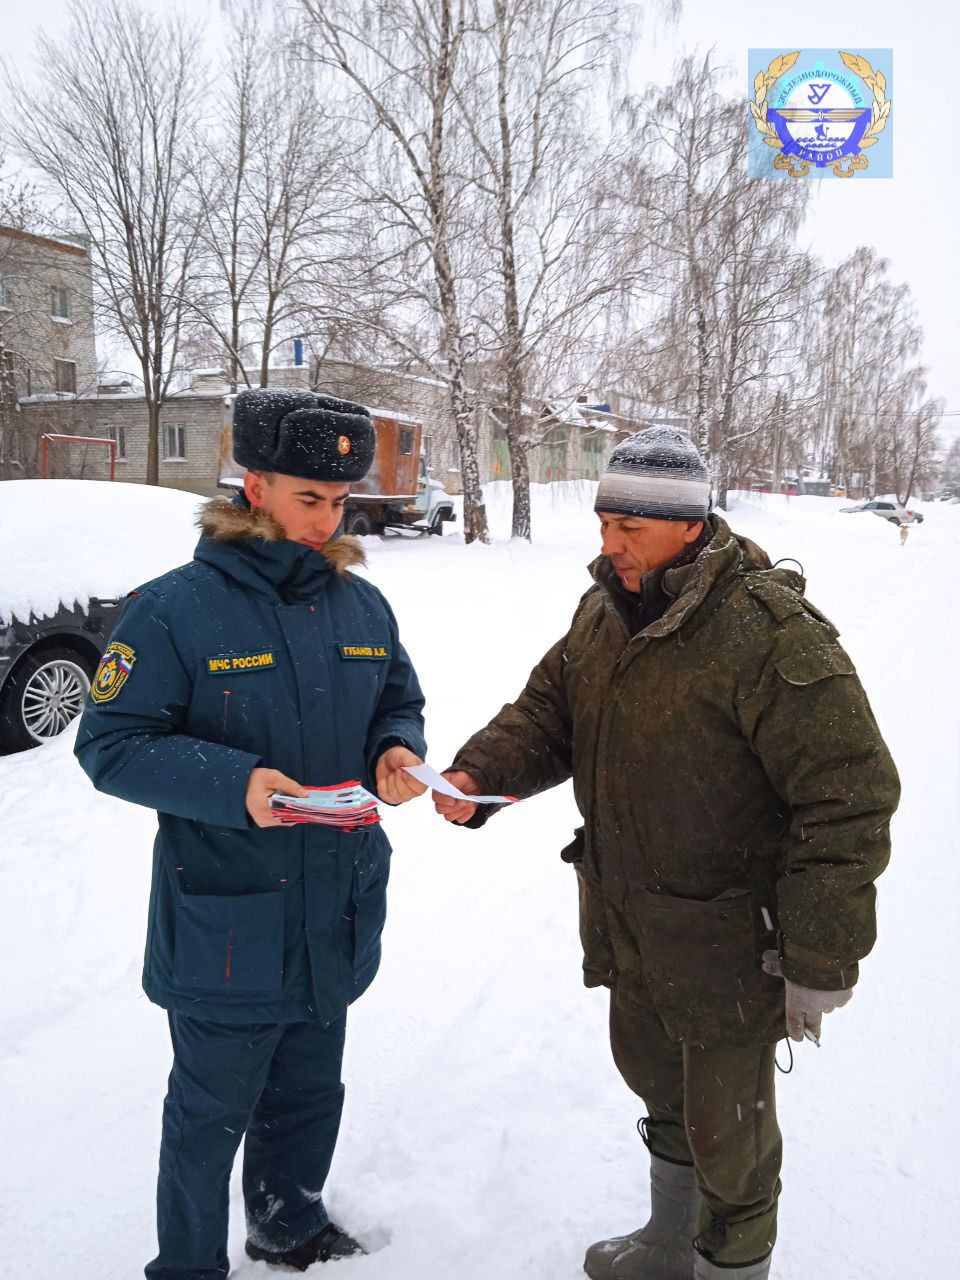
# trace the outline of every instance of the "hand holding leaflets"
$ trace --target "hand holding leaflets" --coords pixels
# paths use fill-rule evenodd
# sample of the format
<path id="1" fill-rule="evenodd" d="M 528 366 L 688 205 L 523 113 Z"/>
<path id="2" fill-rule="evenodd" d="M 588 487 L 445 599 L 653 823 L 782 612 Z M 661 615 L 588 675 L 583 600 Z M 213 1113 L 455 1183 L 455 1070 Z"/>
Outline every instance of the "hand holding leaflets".
<path id="1" fill-rule="evenodd" d="M 350 830 L 378 823 L 380 818 L 376 797 L 354 779 L 334 786 L 301 788 L 298 795 L 288 795 L 276 792 L 270 796 L 270 810 L 285 825 L 309 823 Z"/>
<path id="2" fill-rule="evenodd" d="M 253 821 L 260 827 L 303 824 L 321 825 L 350 831 L 380 822 L 378 797 L 367 790 L 356 779 L 325 786 L 301 786 L 277 770 L 257 768 L 252 771 L 246 797 L 247 808 Z M 462 823 L 472 817 L 478 804 L 512 804 L 517 797 L 474 794 L 478 790 L 473 779 L 466 772 L 454 772 L 442 775 L 401 746 L 386 751 L 378 762 L 377 781 L 380 798 L 389 803 L 400 804 L 432 788 L 436 811 L 447 820 Z"/>

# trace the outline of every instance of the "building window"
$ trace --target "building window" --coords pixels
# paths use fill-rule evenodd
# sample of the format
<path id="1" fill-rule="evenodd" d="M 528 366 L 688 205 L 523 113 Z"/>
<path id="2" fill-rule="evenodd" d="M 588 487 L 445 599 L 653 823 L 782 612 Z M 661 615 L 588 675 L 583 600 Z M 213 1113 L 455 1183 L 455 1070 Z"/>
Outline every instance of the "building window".
<path id="1" fill-rule="evenodd" d="M 164 461 L 186 460 L 185 428 L 183 424 L 168 424 L 164 424 Z"/>
<path id="2" fill-rule="evenodd" d="M 408 456 L 413 453 L 414 435 L 413 429 L 406 427 L 399 428 L 399 438 L 398 451 L 400 456 Z"/>
<path id="3" fill-rule="evenodd" d="M 0 310 L 9 309 L 10 307 L 8 287 L 3 279 L 0 277 Z"/>
<path id="4" fill-rule="evenodd" d="M 63 319 L 70 319 L 70 301 L 69 290 L 63 286 L 51 286 L 51 317 Z"/>
<path id="5" fill-rule="evenodd" d="M 57 392 L 70 393 L 76 394 L 76 365 L 74 361 L 54 360 L 55 388 Z"/>
<path id="6" fill-rule="evenodd" d="M 112 424 L 102 429 L 101 434 L 104 438 L 113 440 L 116 446 L 116 459 L 121 461 L 126 459 L 126 444 L 125 425 L 121 424 Z"/>
<path id="7" fill-rule="evenodd" d="M 0 462 L 7 462 L 22 468 L 20 453 L 20 434 L 19 429 L 0 427 Z"/>
<path id="8" fill-rule="evenodd" d="M 14 352 L 4 349 L 0 363 L 0 403 L 16 399 L 15 362 Z"/>

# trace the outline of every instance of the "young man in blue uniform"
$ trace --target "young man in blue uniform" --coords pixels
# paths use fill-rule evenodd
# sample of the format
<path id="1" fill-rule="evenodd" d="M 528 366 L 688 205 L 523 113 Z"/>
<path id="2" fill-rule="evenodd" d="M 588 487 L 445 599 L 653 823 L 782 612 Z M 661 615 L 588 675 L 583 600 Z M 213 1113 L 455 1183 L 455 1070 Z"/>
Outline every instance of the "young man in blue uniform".
<path id="1" fill-rule="evenodd" d="M 228 1190 L 235 1153 L 246 1134 L 243 1175 L 249 1257 L 300 1268 L 362 1250 L 328 1216 L 321 1195 L 337 1138 L 344 1092 L 340 1076 L 347 1006 L 365 991 L 378 969 L 390 846 L 379 824 L 348 832 L 322 826 L 282 827 L 269 808 L 270 794 L 359 779 L 388 803 L 400 804 L 425 790 L 402 769 L 424 757 L 423 695 L 388 604 L 376 587 L 348 572 L 364 555 L 353 538 L 335 538 L 349 484 L 365 476 L 373 460 L 376 435 L 363 407 L 306 392 L 254 390 L 238 394 L 234 415 L 234 457 L 247 471 L 242 496 L 208 502 L 199 520 L 203 533 L 191 563 L 142 587 L 128 599 L 96 675 L 77 738 L 76 756 L 99 790 L 158 810 L 143 981 L 145 994 L 168 1011 L 174 1059 L 164 1108 L 157 1205 L 159 1252 L 144 1272 L 150 1280 L 220 1280 L 227 1275 Z"/>

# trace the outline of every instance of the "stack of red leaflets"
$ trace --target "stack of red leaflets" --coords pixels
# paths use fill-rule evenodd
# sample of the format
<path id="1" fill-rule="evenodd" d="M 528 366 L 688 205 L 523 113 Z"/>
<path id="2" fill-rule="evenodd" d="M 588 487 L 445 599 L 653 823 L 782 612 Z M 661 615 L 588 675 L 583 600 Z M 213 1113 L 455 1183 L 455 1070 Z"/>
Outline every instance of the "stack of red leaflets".
<path id="1" fill-rule="evenodd" d="M 310 793 L 304 798 L 275 793 L 270 798 L 271 811 L 280 817 L 284 824 L 311 823 L 350 830 L 380 822 L 377 797 L 368 792 L 356 779 L 332 786 L 305 788 Z"/>

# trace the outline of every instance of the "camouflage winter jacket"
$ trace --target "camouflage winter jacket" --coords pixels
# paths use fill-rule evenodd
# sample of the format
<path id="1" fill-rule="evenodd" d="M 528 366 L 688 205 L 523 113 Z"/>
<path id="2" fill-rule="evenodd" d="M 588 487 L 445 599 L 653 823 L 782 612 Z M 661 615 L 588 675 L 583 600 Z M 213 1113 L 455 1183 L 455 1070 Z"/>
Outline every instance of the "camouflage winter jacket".
<path id="1" fill-rule="evenodd" d="M 585 983 L 612 985 L 626 1008 L 644 985 L 673 1039 L 705 1044 L 770 1043 L 784 1035 L 783 983 L 761 972 L 761 951 L 778 946 L 787 977 L 824 990 L 852 985 L 875 939 L 875 880 L 889 859 L 889 820 L 900 797 L 898 777 L 855 671 L 830 622 L 803 598 L 804 581 L 797 573 L 773 567 L 760 549 L 711 516 L 712 538 L 693 562 L 666 570 L 662 584 L 671 603 L 661 617 L 631 636 L 609 561 L 601 556 L 590 568 L 596 584 L 582 597 L 569 630 L 534 669 L 523 692 L 460 750 L 452 767 L 470 772 L 484 791 L 530 796 L 572 777 L 584 826 L 564 856 L 578 866 Z"/>

